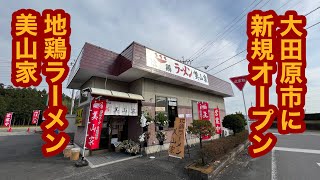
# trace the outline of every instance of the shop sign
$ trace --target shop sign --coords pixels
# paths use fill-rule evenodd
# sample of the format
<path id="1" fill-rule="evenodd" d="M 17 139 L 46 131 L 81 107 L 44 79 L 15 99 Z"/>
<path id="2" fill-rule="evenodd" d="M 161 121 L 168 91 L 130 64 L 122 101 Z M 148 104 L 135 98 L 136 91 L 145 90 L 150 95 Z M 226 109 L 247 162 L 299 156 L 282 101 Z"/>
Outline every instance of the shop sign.
<path id="1" fill-rule="evenodd" d="M 216 134 L 221 134 L 221 129 L 222 131 L 221 126 L 220 112 L 219 108 L 214 108 L 214 116 L 215 124 Z"/>
<path id="2" fill-rule="evenodd" d="M 32 120 L 32 124 L 38 124 L 39 117 L 40 113 L 40 110 L 34 110 L 33 113 Z"/>
<path id="3" fill-rule="evenodd" d="M 167 73 L 191 80 L 202 84 L 209 85 L 208 78 L 207 74 L 201 71 L 184 64 L 169 57 L 163 55 L 150 49 L 146 48 L 146 65 L 153 68 L 163 71 Z"/>
<path id="4" fill-rule="evenodd" d="M 138 116 L 138 104 L 136 103 L 121 102 L 115 101 L 108 101 L 106 110 L 104 114 L 107 115 L 111 115 L 128 116 Z"/>
<path id="5" fill-rule="evenodd" d="M 156 112 L 165 112 L 165 107 L 156 107 Z"/>
<path id="6" fill-rule="evenodd" d="M 97 149 L 99 148 L 100 136 L 102 128 L 104 118 L 104 114 L 106 107 L 106 101 L 104 100 L 99 100 L 93 99 L 91 103 L 91 111 L 90 111 L 88 127 L 86 139 L 86 148 L 88 148 L 90 150 Z"/>
<path id="7" fill-rule="evenodd" d="M 175 121 L 174 125 L 174 129 L 171 140 L 168 152 L 169 152 L 169 156 L 173 157 L 180 158 L 182 159 L 184 156 L 185 136 L 186 128 L 185 123 L 185 119 L 183 118 L 176 118 Z"/>
<path id="8" fill-rule="evenodd" d="M 76 126 L 81 126 L 82 125 L 83 115 L 83 108 L 78 108 L 76 112 L 76 123 L 75 121 Z"/>

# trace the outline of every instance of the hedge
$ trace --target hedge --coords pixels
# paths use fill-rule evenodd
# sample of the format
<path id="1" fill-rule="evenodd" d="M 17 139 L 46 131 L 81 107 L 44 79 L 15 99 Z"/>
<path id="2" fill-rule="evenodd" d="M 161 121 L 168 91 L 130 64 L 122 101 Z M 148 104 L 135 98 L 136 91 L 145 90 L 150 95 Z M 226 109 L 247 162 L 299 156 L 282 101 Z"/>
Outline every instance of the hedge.
<path id="1" fill-rule="evenodd" d="M 230 136 L 218 139 L 213 140 L 206 143 L 204 145 L 202 149 L 199 153 L 200 157 L 202 157 L 202 156 L 206 159 L 206 163 L 208 163 L 217 160 L 229 152 L 242 143 L 248 139 L 248 131 L 242 131 L 234 136 Z"/>

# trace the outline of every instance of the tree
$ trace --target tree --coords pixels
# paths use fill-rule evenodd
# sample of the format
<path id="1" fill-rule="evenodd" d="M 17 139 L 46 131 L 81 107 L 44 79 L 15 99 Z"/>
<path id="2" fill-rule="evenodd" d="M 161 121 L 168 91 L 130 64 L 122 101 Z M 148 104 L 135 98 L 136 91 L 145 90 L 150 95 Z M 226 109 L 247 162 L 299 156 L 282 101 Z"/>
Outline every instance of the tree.
<path id="1" fill-rule="evenodd" d="M 0 96 L 0 125 L 1 125 L 6 113 L 7 104 L 4 97 Z"/>
<path id="2" fill-rule="evenodd" d="M 236 115 L 240 116 L 241 118 L 245 120 L 244 123 L 245 121 L 245 125 L 247 125 L 246 119 L 244 115 L 243 116 L 242 112 L 238 111 L 240 112 L 236 112 Z"/>
<path id="3" fill-rule="evenodd" d="M 190 133 L 196 135 L 197 135 L 200 140 L 200 152 L 202 149 L 202 136 L 214 135 L 215 131 L 215 130 L 212 125 L 210 121 L 204 120 L 194 120 L 188 128 L 188 133 Z M 201 156 L 203 166 L 205 163 L 204 156 Z"/>
<path id="4" fill-rule="evenodd" d="M 234 134 L 235 136 L 235 134 L 240 132 L 244 130 L 245 128 L 245 123 L 246 123 L 244 118 L 243 118 L 237 114 L 232 114 L 225 116 L 223 120 L 223 127 L 225 127 L 229 129 L 233 130 Z"/>

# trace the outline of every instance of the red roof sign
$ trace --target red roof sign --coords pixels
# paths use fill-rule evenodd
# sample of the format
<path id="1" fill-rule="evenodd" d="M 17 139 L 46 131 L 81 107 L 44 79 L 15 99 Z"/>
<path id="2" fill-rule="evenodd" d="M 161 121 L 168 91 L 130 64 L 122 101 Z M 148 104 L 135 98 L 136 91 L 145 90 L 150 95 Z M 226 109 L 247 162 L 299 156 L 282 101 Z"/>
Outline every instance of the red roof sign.
<path id="1" fill-rule="evenodd" d="M 242 91 L 243 87 L 244 89 L 245 84 L 247 81 L 247 75 L 243 76 L 235 77 L 230 78 L 230 79 L 237 88 L 241 91 Z"/>

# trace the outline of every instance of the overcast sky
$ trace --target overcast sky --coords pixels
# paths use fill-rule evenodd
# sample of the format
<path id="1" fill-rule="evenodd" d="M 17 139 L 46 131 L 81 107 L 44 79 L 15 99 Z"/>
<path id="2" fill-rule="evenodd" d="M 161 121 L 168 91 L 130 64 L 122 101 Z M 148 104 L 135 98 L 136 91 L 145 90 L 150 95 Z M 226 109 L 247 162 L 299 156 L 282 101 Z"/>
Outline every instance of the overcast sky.
<path id="1" fill-rule="evenodd" d="M 8 1 L 0 0 L 1 4 L 0 9 L 0 82 L 10 85 L 11 63 L 11 39 L 10 30 L 11 16 L 13 12 L 22 8 L 31 8 L 41 12 L 45 9 L 55 9 L 62 8 L 71 15 L 71 43 L 72 49 L 71 60 L 76 58 L 85 42 L 89 42 L 119 53 L 133 41 L 143 44 L 176 59 L 189 58 L 208 42 L 213 44 L 195 60 L 192 65 L 199 66 L 210 65 L 209 69 L 237 54 L 246 48 L 246 13 L 253 8 L 265 10 L 274 9 L 278 14 L 282 14 L 289 9 L 297 10 L 299 14 L 306 14 L 320 5 L 319 1 L 309 0 L 280 0 L 276 1 L 268 0 L 259 1 L 249 0 L 224 0 L 191 1 L 182 0 L 126 1 L 117 0 L 112 1 L 100 0 L 58 0 L 52 1 L 40 0 Z M 308 81 L 308 91 L 306 99 L 306 113 L 320 112 L 320 65 L 319 60 L 320 50 L 320 25 L 309 29 L 307 39 L 307 65 L 306 74 Z M 244 61 L 215 75 L 228 82 L 230 77 L 248 74 L 247 68 L 248 62 Z M 236 87 L 232 85 L 235 96 L 230 98 L 226 98 L 226 110 L 228 114 L 238 111 L 244 111 L 242 96 Z M 247 106 L 255 103 L 255 90 L 248 82 L 244 88 Z M 213 74 L 245 58 L 246 51 L 222 65 L 208 72 Z M 320 21 L 320 9 L 307 16 L 307 27 Z M 270 103 L 276 104 L 275 87 L 271 88 Z M 47 87 L 45 80 L 39 88 Z M 71 90 L 64 89 L 64 93 L 70 94 Z"/>

